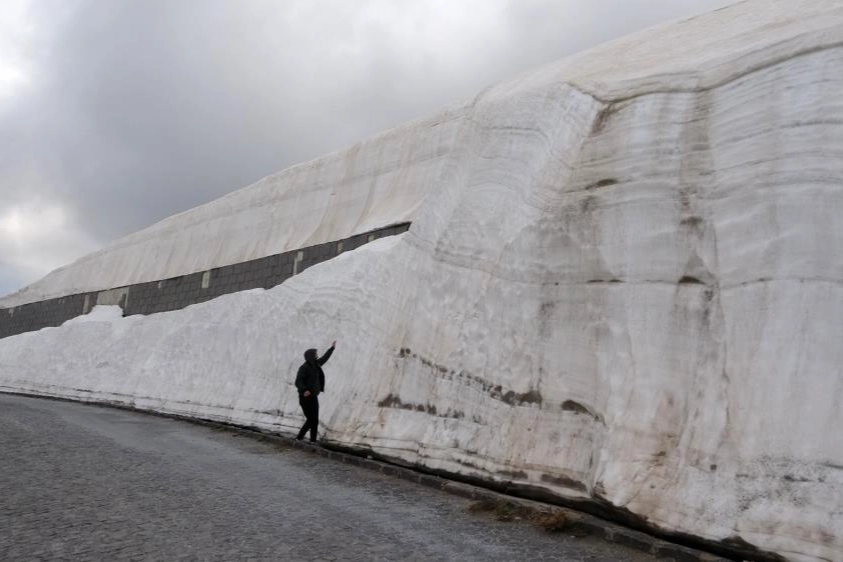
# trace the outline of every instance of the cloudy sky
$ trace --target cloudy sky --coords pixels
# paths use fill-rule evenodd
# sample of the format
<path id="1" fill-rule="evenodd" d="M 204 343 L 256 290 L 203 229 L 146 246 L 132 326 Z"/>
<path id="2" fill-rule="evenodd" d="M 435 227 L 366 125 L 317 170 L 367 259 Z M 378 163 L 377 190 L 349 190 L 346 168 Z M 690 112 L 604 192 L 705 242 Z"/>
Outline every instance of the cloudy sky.
<path id="1" fill-rule="evenodd" d="M 172 214 L 201 204 L 288 166 L 350 144 L 377 131 L 426 114 L 514 74 L 641 28 L 725 6 L 733 0 L 4 0 L 0 16 L 0 295 L 6 294 L 95 249 Z"/>

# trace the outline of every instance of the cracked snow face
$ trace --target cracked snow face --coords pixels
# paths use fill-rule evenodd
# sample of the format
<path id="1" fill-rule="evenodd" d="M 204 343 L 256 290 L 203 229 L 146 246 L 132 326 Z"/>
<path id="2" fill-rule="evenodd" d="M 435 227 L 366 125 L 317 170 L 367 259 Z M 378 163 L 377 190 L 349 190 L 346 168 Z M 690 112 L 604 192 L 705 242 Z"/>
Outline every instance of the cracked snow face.
<path id="1" fill-rule="evenodd" d="M 144 268 L 161 275 L 180 260 L 158 259 L 161 246 L 206 269 L 218 259 L 243 260 L 243 253 L 349 233 L 382 221 L 413 221 L 409 232 L 368 244 L 310 268 L 273 289 L 235 293 L 176 312 L 81 323 L 0 340 L 1 388 L 107 401 L 291 432 L 302 423 L 293 380 L 303 349 L 340 341 L 326 369 L 327 391 L 320 403 L 326 438 L 436 470 L 590 504 L 638 525 L 719 542 L 748 557 L 762 556 L 754 548 L 802 561 L 843 560 L 843 433 L 841 320 L 843 316 L 843 242 L 841 185 L 843 181 L 843 46 L 843 8 L 833 1 L 750 2 L 615 42 L 486 90 L 470 103 L 367 140 L 350 151 L 294 168 L 235 194 L 147 229 L 90 259 L 44 282 L 36 289 L 45 295 Z"/>

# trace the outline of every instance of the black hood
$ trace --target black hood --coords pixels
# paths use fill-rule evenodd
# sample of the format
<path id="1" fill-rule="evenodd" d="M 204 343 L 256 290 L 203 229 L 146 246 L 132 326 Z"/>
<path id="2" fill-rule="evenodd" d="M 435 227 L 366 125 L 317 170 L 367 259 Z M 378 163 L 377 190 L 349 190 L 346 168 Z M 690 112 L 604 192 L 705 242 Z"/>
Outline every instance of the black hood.
<path id="1" fill-rule="evenodd" d="M 304 353 L 304 357 L 307 362 L 310 363 L 315 363 L 317 359 L 317 350 L 313 348 L 309 349 L 307 349 Z"/>

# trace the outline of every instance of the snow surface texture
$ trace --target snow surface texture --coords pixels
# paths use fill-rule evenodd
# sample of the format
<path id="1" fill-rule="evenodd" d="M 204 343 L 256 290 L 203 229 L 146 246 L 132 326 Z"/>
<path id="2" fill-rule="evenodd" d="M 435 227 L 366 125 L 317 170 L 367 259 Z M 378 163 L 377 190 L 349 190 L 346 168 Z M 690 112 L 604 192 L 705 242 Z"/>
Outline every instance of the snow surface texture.
<path id="1" fill-rule="evenodd" d="M 329 364 L 322 410 L 328 440 L 362 446 L 432 468 L 545 488 L 562 497 L 602 499 L 663 529 L 717 541 L 735 537 L 793 560 L 843 561 L 843 263 L 843 95 L 843 5 L 838 1 L 745 2 L 698 18 L 634 35 L 490 88 L 465 107 L 387 133 L 341 154 L 293 170 L 323 169 L 312 191 L 286 196 L 304 211 L 326 204 L 324 221 L 300 236 L 273 242 L 275 249 L 292 247 L 318 231 L 346 237 L 366 212 L 347 219 L 324 200 L 328 194 L 353 200 L 388 169 L 396 183 L 386 203 L 374 194 L 367 206 L 383 209 L 383 221 L 414 219 L 409 233 L 377 241 L 310 269 L 273 289 L 237 293 L 175 312 L 65 325 L 0 340 L 0 389 L 127 403 L 138 407 L 292 431 L 302 422 L 292 382 L 304 349 L 340 340 Z M 254 187 L 164 222 L 171 228 L 225 206 L 229 217 L 252 212 Z M 417 152 L 436 156 L 434 164 L 402 170 L 402 159 L 378 160 L 394 143 L 413 161 Z M 171 264 L 192 253 L 163 236 L 161 260 Z M 48 277 L 38 291 L 54 294 L 62 290 Z M 139 255 L 144 268 L 159 267 L 153 253 Z M 150 231 L 143 231 L 148 251 L 160 244 Z M 228 217 L 201 226 L 207 236 Z M 102 254 L 134 251 L 124 242 Z"/>

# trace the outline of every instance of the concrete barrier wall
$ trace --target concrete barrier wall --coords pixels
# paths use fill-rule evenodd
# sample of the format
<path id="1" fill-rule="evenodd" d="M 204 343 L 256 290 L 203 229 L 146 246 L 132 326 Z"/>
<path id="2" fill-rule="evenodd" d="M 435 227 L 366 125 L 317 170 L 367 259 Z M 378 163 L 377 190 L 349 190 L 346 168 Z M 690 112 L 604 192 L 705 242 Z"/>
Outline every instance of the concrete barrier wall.
<path id="1" fill-rule="evenodd" d="M 254 288 L 270 288 L 318 263 L 328 260 L 343 252 L 355 249 L 373 240 L 406 232 L 411 223 L 401 223 L 343 239 L 187 275 L 96 292 L 81 293 L 0 310 L 0 338 L 53 326 L 58 326 L 70 319 L 88 312 L 97 304 L 120 305 L 125 315 L 148 314 L 176 310 L 226 294 Z"/>

